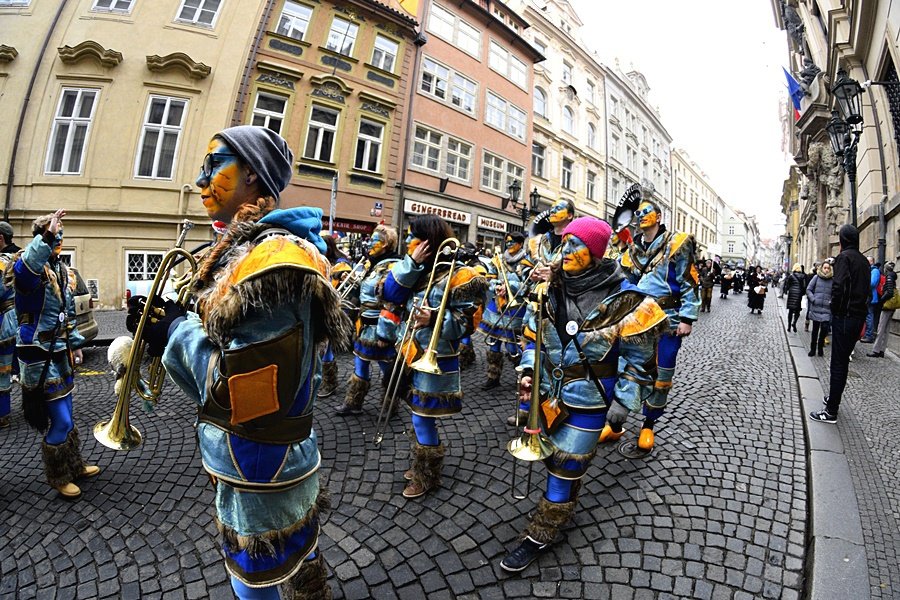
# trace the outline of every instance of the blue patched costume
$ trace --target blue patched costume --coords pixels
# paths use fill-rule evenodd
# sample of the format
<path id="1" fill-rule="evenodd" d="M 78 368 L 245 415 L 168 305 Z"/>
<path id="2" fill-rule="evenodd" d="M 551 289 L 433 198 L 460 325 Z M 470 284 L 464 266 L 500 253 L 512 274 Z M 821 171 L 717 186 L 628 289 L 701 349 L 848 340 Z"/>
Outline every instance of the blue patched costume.
<path id="1" fill-rule="evenodd" d="M 11 381 L 18 325 L 15 308 L 15 294 L 14 287 L 0 280 L 0 428 L 8 426 L 10 422 L 11 402 Z M 14 261 L 13 255 L 7 254 L 0 254 L 0 270 L 5 271 L 6 267 Z"/>
<path id="2" fill-rule="evenodd" d="M 520 295 L 528 270 L 524 263 L 527 251 L 522 247 L 516 254 L 510 254 L 508 250 L 501 255 L 495 255 L 489 264 L 489 276 L 491 280 L 488 297 L 479 329 L 487 337 L 488 347 L 486 354 L 488 382 L 484 385 L 491 387 L 499 383 L 502 370 L 504 352 L 512 361 L 517 362 L 521 354 L 519 344 L 522 327 L 522 319 L 525 313 L 525 301 Z M 497 296 L 497 290 L 502 288 L 506 292 L 505 296 Z M 513 307 L 509 306 L 510 301 L 514 302 Z"/>

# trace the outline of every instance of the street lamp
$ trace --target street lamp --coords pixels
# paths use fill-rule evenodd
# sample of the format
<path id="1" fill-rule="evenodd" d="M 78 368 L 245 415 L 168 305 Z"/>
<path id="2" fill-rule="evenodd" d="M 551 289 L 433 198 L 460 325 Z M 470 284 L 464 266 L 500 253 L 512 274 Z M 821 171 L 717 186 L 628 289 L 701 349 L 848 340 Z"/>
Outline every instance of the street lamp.
<path id="1" fill-rule="evenodd" d="M 841 115 L 846 122 L 850 125 L 862 124 L 863 120 L 861 106 L 861 95 L 863 90 L 860 84 L 855 80 L 849 77 L 843 69 L 839 69 L 837 75 L 837 80 L 831 90 L 837 100 Z"/>
<path id="2" fill-rule="evenodd" d="M 508 188 L 508 197 L 504 198 L 502 202 L 502 208 L 505 210 L 510 204 L 516 212 L 518 211 L 522 220 L 522 228 L 524 232 L 529 216 L 537 210 L 538 203 L 541 197 L 536 188 L 529 194 L 530 206 L 526 204 L 524 199 L 521 200 L 521 206 L 519 206 L 521 189 L 521 184 L 518 179 L 513 181 Z"/>
<path id="3" fill-rule="evenodd" d="M 837 111 L 833 110 L 832 117 L 826 127 L 834 153 L 838 156 L 843 158 L 843 167 L 847 175 L 850 185 L 850 202 L 851 222 L 855 228 L 857 225 L 857 209 L 856 205 L 857 195 L 856 184 L 857 168 L 856 164 L 859 130 L 850 126 L 847 121 L 843 120 Z"/>

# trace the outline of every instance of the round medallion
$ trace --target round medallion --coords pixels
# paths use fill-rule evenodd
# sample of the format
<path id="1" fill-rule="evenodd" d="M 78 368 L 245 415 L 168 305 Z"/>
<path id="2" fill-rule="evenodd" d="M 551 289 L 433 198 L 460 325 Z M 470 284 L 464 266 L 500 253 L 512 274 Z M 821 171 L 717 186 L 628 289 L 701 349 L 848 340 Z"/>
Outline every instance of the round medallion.
<path id="1" fill-rule="evenodd" d="M 578 332 L 578 324 L 573 320 L 571 320 L 566 323 L 565 330 L 568 335 L 573 336 Z"/>
<path id="2" fill-rule="evenodd" d="M 64 323 L 66 320 L 66 313 L 61 311 L 58 316 L 58 317 L 60 323 Z"/>

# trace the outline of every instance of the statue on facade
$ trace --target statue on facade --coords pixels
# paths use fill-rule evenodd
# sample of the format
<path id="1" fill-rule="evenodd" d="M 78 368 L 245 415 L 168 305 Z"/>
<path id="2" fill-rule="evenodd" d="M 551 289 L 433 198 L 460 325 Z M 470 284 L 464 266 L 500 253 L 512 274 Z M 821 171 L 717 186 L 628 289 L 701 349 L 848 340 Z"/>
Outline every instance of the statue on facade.
<path id="1" fill-rule="evenodd" d="M 809 57 L 804 57 L 804 66 L 799 75 L 799 84 L 805 95 L 810 96 L 811 94 L 810 87 L 812 83 L 821 71 Z"/>
<path id="2" fill-rule="evenodd" d="M 796 0 L 782 0 L 782 15 L 786 31 L 800 49 L 804 48 L 804 37 L 805 27 L 799 14 L 796 7 Z"/>

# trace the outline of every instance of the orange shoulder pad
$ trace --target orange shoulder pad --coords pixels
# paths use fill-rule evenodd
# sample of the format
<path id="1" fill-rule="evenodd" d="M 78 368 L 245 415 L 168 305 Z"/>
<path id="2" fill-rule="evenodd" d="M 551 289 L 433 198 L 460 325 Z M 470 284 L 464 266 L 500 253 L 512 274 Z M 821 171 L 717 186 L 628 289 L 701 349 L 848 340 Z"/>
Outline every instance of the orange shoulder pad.
<path id="1" fill-rule="evenodd" d="M 621 254 L 619 260 L 622 267 L 626 269 L 629 269 L 633 267 L 633 262 L 631 257 L 631 253 L 630 249 L 626 249 L 624 253 Z"/>
<path id="2" fill-rule="evenodd" d="M 230 279 L 231 285 L 236 285 L 272 270 L 285 268 L 304 270 L 317 273 L 324 278 L 328 275 L 328 262 L 310 242 L 300 239 L 292 239 L 282 236 L 273 236 L 265 240 L 256 246 L 242 259 L 232 272 Z"/>
<path id="3" fill-rule="evenodd" d="M 449 284 L 451 288 L 454 288 L 464 284 L 480 276 L 474 267 L 463 266 L 454 273 Z"/>
<path id="4" fill-rule="evenodd" d="M 621 323 L 620 336 L 625 337 L 633 336 L 645 333 L 664 321 L 669 317 L 666 314 L 652 298 L 646 297 Z"/>

